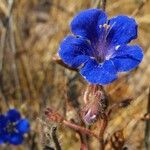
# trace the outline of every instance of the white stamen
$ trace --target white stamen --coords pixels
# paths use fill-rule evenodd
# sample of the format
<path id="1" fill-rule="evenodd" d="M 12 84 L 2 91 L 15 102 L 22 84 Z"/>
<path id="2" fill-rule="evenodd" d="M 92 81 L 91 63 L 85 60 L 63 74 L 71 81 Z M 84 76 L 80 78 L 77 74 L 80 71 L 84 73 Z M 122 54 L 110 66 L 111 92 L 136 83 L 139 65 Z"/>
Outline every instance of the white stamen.
<path id="1" fill-rule="evenodd" d="M 121 45 L 117 45 L 115 48 L 115 50 L 118 50 L 120 46 Z"/>
<path id="2" fill-rule="evenodd" d="M 100 25 L 99 24 L 99 28 L 102 28 L 104 26 Z"/>

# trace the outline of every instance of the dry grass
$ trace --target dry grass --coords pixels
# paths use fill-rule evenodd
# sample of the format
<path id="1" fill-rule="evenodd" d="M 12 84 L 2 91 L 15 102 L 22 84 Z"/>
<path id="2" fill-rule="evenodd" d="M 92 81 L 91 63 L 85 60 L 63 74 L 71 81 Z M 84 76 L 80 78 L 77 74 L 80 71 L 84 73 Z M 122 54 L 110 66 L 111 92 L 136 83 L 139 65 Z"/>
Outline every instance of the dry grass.
<path id="1" fill-rule="evenodd" d="M 82 94 L 87 83 L 75 72 L 70 71 L 60 66 L 53 61 L 53 58 L 57 52 L 60 42 L 66 34 L 69 34 L 69 23 L 74 15 L 80 10 L 96 6 L 95 5 L 94 0 L 84 0 L 80 1 L 74 0 L 14 0 L 14 4 L 10 11 L 9 5 L 6 0 L 0 0 L 0 111 L 5 112 L 8 108 L 15 107 L 19 109 L 25 117 L 30 119 L 32 132 L 27 137 L 25 143 L 19 147 L 9 146 L 0 147 L 0 149 L 14 149 L 21 150 L 30 149 L 34 150 L 42 149 L 42 146 L 46 143 L 50 144 L 52 140 L 48 141 L 49 137 L 46 133 L 50 132 L 50 128 L 56 124 L 52 123 L 45 123 L 43 117 L 43 110 L 49 106 L 54 108 L 69 119 L 76 116 L 76 114 L 72 109 L 72 105 L 78 106 L 77 101 L 78 99 L 80 104 L 82 100 Z M 128 97 L 134 97 L 134 101 L 128 108 L 120 110 L 114 113 L 106 131 L 105 137 L 112 135 L 115 131 L 123 129 L 127 147 L 132 150 L 140 150 L 144 149 L 145 123 L 139 120 L 147 110 L 148 89 L 150 84 L 150 70 L 149 66 L 150 62 L 150 1 L 147 1 L 143 7 L 138 11 L 136 11 L 142 0 L 108 0 L 106 11 L 110 17 L 120 14 L 130 15 L 134 14 L 139 26 L 139 34 L 138 38 L 135 42 L 140 44 L 144 51 L 145 55 L 144 59 L 139 68 L 129 74 L 121 75 L 120 79 L 112 84 L 107 86 L 106 88 L 111 96 L 113 103 Z M 69 150 L 79 149 L 79 136 L 65 127 L 61 127 L 59 133 L 58 133 L 60 142 L 61 140 L 62 149 Z M 97 149 L 97 143 L 93 138 L 92 142 L 93 150 Z M 10 20 L 10 26 L 7 26 L 8 17 Z M 67 99 L 70 103 L 66 106 L 65 106 Z M 40 122 L 38 118 L 43 119 Z"/>

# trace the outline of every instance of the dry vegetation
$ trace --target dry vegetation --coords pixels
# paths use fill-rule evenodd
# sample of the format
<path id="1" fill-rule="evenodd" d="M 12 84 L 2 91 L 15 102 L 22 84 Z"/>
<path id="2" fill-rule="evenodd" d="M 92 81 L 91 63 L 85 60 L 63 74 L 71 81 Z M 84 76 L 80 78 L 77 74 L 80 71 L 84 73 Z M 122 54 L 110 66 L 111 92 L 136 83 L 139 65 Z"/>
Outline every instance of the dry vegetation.
<path id="1" fill-rule="evenodd" d="M 63 150 L 69 150 L 80 149 L 79 135 L 64 126 L 63 127 L 51 122 L 47 122 L 43 114 L 43 110 L 47 107 L 54 108 L 69 120 L 77 116 L 76 111 L 82 103 L 82 95 L 87 83 L 82 79 L 80 75 L 73 71 L 68 70 L 54 62 L 52 58 L 56 55 L 60 42 L 64 36 L 69 33 L 69 23 L 74 15 L 80 10 L 96 6 L 96 0 L 16 0 L 12 0 L 13 4 L 7 2 L 7 0 L 0 0 L 0 112 L 4 112 L 9 108 L 14 107 L 19 109 L 25 117 L 29 118 L 31 125 L 31 132 L 27 136 L 24 144 L 18 147 L 10 146 L 1 146 L 0 149 L 10 150 L 23 150 L 28 149 L 37 150 L 41 149 L 46 145 L 54 146 L 53 140 L 51 136 L 51 128 L 54 126 L 58 126 L 59 130 L 57 134 Z M 104 88 L 106 88 L 111 97 L 111 103 L 130 97 L 133 97 L 134 99 L 130 106 L 124 109 L 118 110 L 112 115 L 105 133 L 105 137 L 109 137 L 117 131 L 123 132 L 125 144 L 130 150 L 140 150 L 144 149 L 144 141 L 147 140 L 147 134 L 149 131 L 146 130 L 146 121 L 141 121 L 141 117 L 147 112 L 147 107 L 150 79 L 150 70 L 149 66 L 150 62 L 150 1 L 142 0 L 108 0 L 106 10 L 109 16 L 114 16 L 119 14 L 134 15 L 139 25 L 139 37 L 135 42 L 139 43 L 143 48 L 145 55 L 144 59 L 140 66 L 129 74 L 124 74 L 120 76 L 120 79 Z M 92 142 L 91 146 L 93 150 L 96 150 L 98 144 L 96 140 L 92 138 Z M 149 143 L 150 141 L 150 133 L 149 134 Z M 140 4 L 144 1 L 143 5 Z M 96 124 L 93 128 L 96 128 Z"/>

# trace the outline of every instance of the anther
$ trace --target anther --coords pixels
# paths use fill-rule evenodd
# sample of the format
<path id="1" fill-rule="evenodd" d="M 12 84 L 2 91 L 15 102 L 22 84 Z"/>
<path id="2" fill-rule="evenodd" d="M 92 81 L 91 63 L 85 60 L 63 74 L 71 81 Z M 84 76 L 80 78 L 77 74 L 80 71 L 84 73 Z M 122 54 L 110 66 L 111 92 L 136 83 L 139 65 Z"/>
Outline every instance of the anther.
<path id="1" fill-rule="evenodd" d="M 106 30 L 110 28 L 110 25 L 106 24 L 103 25 L 103 26 Z"/>

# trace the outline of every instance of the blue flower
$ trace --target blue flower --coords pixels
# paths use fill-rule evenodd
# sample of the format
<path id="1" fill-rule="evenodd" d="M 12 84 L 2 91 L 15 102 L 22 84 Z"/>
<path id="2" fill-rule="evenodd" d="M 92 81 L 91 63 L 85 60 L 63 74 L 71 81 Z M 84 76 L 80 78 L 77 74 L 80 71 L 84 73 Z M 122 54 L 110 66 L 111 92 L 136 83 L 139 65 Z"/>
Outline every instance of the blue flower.
<path id="1" fill-rule="evenodd" d="M 75 16 L 71 23 L 71 30 L 74 35 L 69 35 L 61 42 L 59 51 L 59 55 L 65 64 L 69 65 L 70 67 L 79 69 L 82 76 L 90 83 L 103 85 L 108 84 L 117 79 L 117 74 L 120 72 L 126 72 L 131 70 L 138 66 L 141 61 L 143 57 L 143 53 L 141 47 L 137 45 L 128 45 L 129 42 L 137 37 L 137 24 L 133 18 L 121 15 L 112 18 L 108 20 L 106 14 L 102 10 L 96 9 L 89 9 L 80 12 L 77 16 Z"/>
<path id="2" fill-rule="evenodd" d="M 23 141 L 23 135 L 29 131 L 30 129 L 30 125 L 28 120 L 26 119 L 22 119 L 20 113 L 15 109 L 11 109 L 5 114 L 1 114 L 0 117 L 0 144 L 7 143 L 9 143 L 15 145 L 21 144 Z"/>

